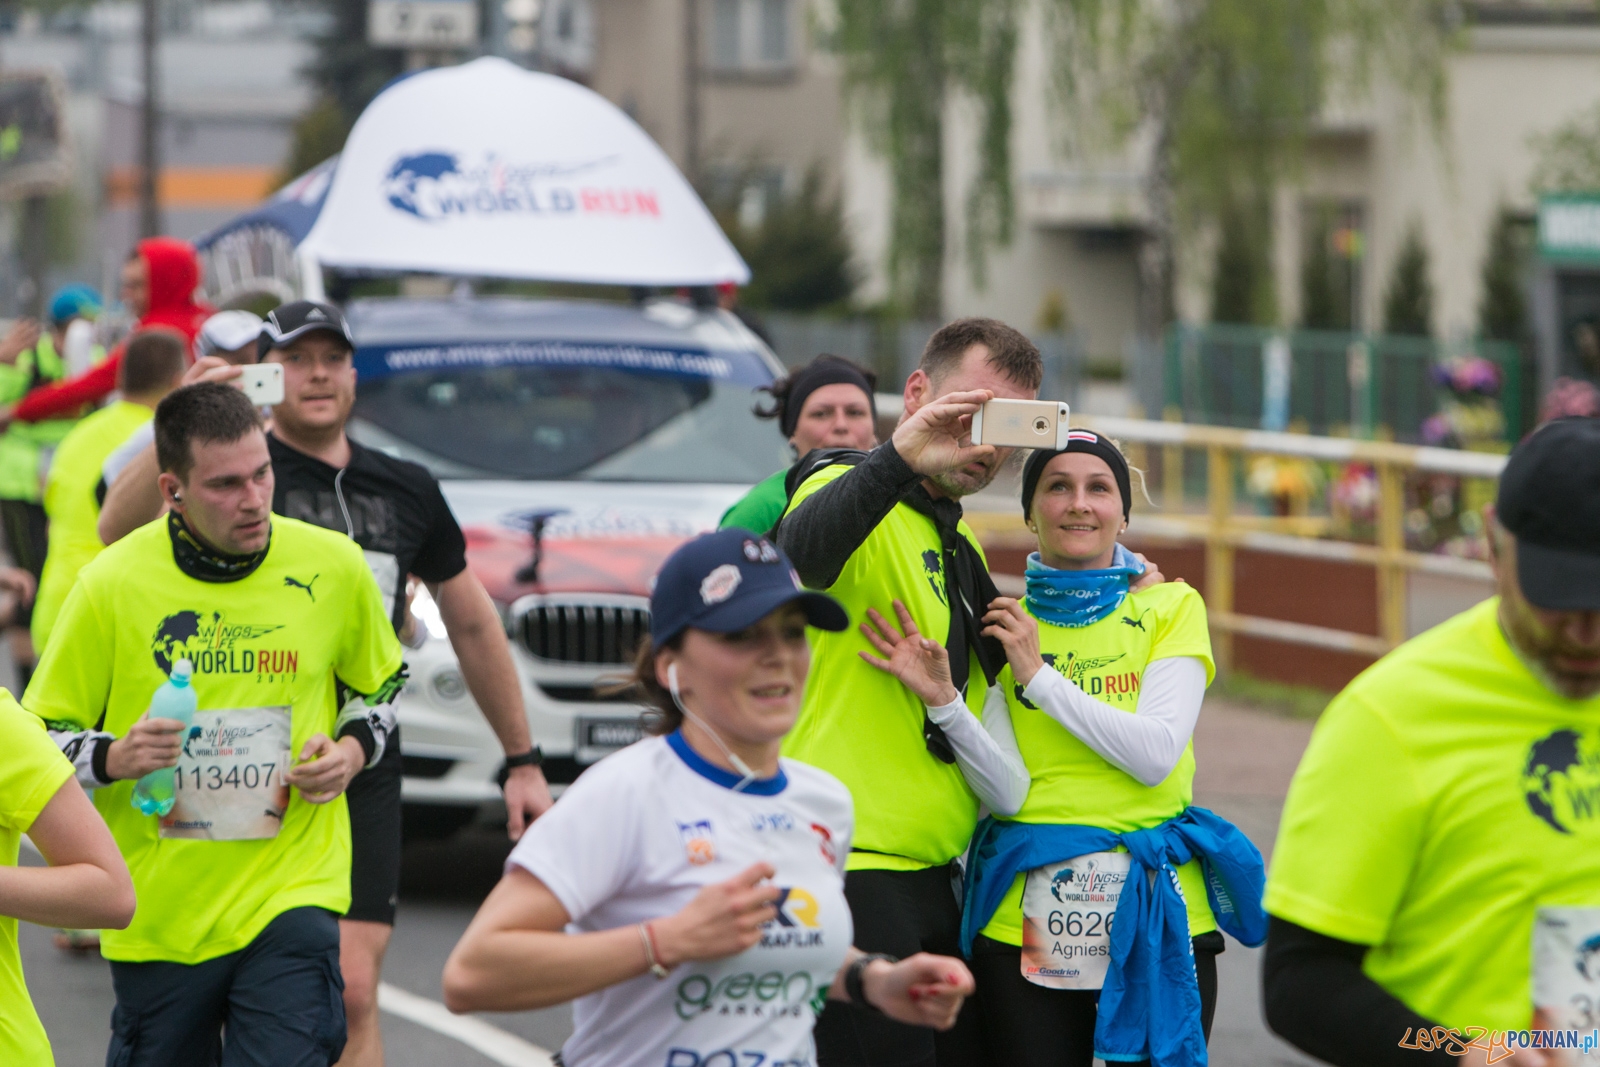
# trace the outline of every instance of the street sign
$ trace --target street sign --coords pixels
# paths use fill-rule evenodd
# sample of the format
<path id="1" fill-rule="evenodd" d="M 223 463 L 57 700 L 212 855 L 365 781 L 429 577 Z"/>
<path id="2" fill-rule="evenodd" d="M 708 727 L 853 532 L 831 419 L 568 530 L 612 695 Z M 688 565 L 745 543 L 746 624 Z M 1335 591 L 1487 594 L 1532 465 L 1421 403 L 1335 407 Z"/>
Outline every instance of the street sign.
<path id="1" fill-rule="evenodd" d="M 478 19 L 479 5 L 473 0 L 368 0 L 368 43 L 376 47 L 458 49 L 476 46 L 479 38 Z"/>
<path id="2" fill-rule="evenodd" d="M 1540 256 L 1547 261 L 1557 263 L 1590 264 L 1600 263 L 1600 193 L 1550 195 L 1541 198 L 1538 216 L 1538 245 Z"/>
<path id="3" fill-rule="evenodd" d="M 12 71 L 0 75 L 0 199 L 48 195 L 64 189 L 71 181 L 70 151 L 66 134 L 63 103 L 65 96 L 59 77 L 51 72 Z"/>

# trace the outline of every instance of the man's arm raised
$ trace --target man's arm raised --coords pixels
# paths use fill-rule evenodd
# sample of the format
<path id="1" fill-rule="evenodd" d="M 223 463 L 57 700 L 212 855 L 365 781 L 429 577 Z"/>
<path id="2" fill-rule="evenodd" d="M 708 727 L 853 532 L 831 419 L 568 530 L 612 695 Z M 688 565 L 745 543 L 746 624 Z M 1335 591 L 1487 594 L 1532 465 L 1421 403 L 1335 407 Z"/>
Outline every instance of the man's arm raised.
<path id="1" fill-rule="evenodd" d="M 793 563 L 803 582 L 811 588 L 829 588 L 838 578 L 848 560 L 901 498 L 921 478 L 951 471 L 993 452 L 993 447 L 961 444 L 970 431 L 970 417 L 993 394 L 980 390 L 949 394 L 926 405 L 902 422 L 889 442 L 873 450 L 863 462 L 813 494 L 784 517 L 778 528 L 778 542 Z"/>

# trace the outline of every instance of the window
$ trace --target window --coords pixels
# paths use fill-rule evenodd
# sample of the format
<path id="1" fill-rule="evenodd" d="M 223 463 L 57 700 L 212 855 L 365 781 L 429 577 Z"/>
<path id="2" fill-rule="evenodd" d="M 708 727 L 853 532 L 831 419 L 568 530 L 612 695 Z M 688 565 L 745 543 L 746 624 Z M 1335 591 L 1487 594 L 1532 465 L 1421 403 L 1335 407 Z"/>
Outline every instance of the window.
<path id="1" fill-rule="evenodd" d="M 736 69 L 741 65 L 740 32 L 740 10 L 743 0 L 713 0 L 713 13 L 711 31 L 711 65 L 717 69 Z"/>
<path id="2" fill-rule="evenodd" d="M 763 63 L 780 64 L 789 62 L 788 30 L 788 0 L 760 0 L 760 58 Z"/>
<path id="3" fill-rule="evenodd" d="M 714 71 L 734 73 L 755 73 L 777 71 L 789 68 L 794 62 L 795 0 L 711 0 L 709 33 L 706 40 L 709 66 Z"/>

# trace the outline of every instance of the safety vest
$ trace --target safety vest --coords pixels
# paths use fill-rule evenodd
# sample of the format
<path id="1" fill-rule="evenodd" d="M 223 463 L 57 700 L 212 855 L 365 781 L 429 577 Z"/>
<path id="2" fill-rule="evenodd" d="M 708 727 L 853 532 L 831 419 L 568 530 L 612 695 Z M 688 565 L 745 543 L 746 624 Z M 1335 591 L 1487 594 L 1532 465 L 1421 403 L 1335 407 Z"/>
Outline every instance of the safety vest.
<path id="1" fill-rule="evenodd" d="M 43 420 L 38 422 L 13 422 L 0 437 L 0 499 L 40 502 L 51 456 L 55 448 L 80 419 L 75 417 Z M 67 365 L 56 351 L 49 333 L 41 335 L 35 347 L 22 353 L 13 365 L 0 365 L 0 403 L 15 404 L 35 388 L 62 380 L 66 377 Z M 98 348 L 95 354 L 97 364 L 104 356 Z"/>

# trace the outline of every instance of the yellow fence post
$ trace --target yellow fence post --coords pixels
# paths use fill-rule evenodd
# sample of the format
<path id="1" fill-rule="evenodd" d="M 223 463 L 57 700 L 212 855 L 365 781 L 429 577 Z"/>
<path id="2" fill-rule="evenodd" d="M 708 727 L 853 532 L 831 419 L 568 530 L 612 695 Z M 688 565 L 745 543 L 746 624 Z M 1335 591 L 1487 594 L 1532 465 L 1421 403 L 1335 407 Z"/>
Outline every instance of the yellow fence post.
<path id="1" fill-rule="evenodd" d="M 1403 560 L 1404 552 L 1404 515 L 1403 470 L 1393 463 L 1379 463 L 1377 467 L 1379 494 L 1377 517 L 1377 532 L 1380 555 L 1377 572 L 1378 584 L 1379 634 L 1392 649 L 1406 639 L 1407 578 Z"/>
<path id="2" fill-rule="evenodd" d="M 1184 500 L 1183 469 L 1184 451 L 1182 445 L 1165 445 L 1162 450 L 1163 461 L 1162 494 L 1163 509 L 1170 514 L 1180 514 L 1183 510 Z M 1181 408 L 1168 407 L 1163 415 L 1166 422 L 1182 422 Z"/>
<path id="3" fill-rule="evenodd" d="M 1205 596 L 1209 613 L 1231 615 L 1234 610 L 1234 549 L 1228 539 L 1229 527 L 1232 519 L 1234 483 L 1231 453 L 1222 445 L 1210 445 L 1207 452 L 1208 500 L 1209 521 L 1206 545 L 1206 581 Z M 1226 673 L 1233 666 L 1233 636 L 1230 630 L 1218 629 L 1213 631 L 1213 653 L 1218 672 Z"/>

